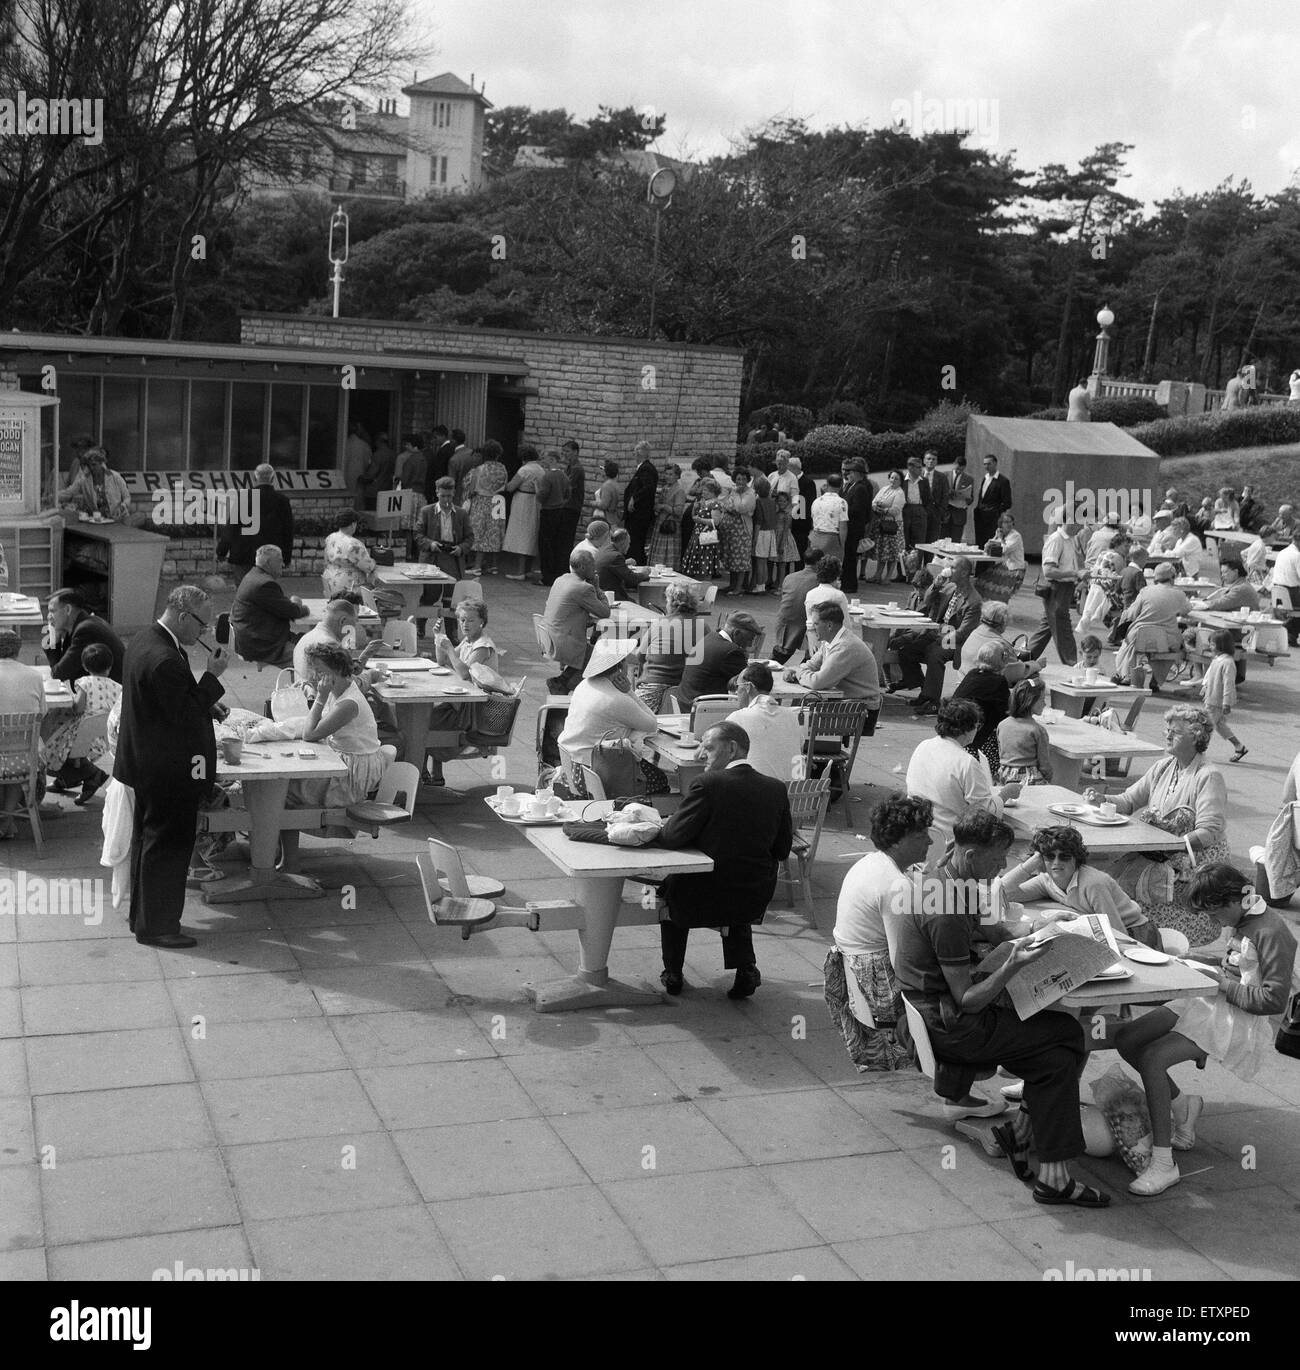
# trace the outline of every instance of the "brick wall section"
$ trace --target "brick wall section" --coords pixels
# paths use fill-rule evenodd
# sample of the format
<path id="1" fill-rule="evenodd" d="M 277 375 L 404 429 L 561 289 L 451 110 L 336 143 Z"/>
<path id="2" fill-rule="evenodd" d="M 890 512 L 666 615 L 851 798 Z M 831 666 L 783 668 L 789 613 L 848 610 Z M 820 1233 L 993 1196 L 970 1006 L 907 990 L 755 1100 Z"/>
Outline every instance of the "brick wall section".
<path id="1" fill-rule="evenodd" d="M 685 471 L 696 455 L 733 458 L 739 415 L 742 357 L 737 349 L 586 336 L 423 325 L 383 321 L 254 314 L 241 320 L 241 341 L 250 344 L 354 348 L 368 355 L 388 349 L 439 355 L 482 356 L 523 361 L 540 393 L 525 402 L 526 425 L 520 441 L 543 449 L 573 437 L 581 444 L 589 498 L 603 478 L 600 466 L 608 456 L 619 461 L 624 480 L 632 471 L 632 448 L 638 440 L 649 441 L 655 461 L 676 460 Z M 429 385 L 412 379 L 405 396 L 416 427 L 426 429 L 436 422 Z"/>

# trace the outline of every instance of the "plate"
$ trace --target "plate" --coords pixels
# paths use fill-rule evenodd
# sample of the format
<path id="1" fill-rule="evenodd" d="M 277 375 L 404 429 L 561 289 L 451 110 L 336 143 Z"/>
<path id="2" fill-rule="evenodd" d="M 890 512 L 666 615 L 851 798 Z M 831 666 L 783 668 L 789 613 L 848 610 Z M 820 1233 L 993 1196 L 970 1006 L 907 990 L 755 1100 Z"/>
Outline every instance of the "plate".
<path id="1" fill-rule="evenodd" d="M 1136 973 L 1130 968 L 1117 963 L 1090 978 L 1090 983 L 1099 980 L 1117 980 L 1130 978 Z"/>
<path id="2" fill-rule="evenodd" d="M 1145 946 L 1139 945 L 1125 950 L 1124 954 L 1127 959 L 1145 965 L 1162 965 L 1167 963 L 1172 959 L 1168 954 Z"/>
<path id="3" fill-rule="evenodd" d="M 443 666 L 430 664 L 426 669 L 429 674 L 441 676 L 454 674 L 451 668 Z"/>
<path id="4" fill-rule="evenodd" d="M 535 818 L 523 814 L 509 815 L 500 812 L 499 800 L 493 795 L 485 798 L 487 804 L 502 821 L 522 826 L 557 826 L 571 820 L 573 816 L 566 805 L 559 814 Z M 531 798 L 525 795 L 520 798 Z"/>
<path id="5" fill-rule="evenodd" d="M 1088 814 L 1090 810 L 1087 805 L 1063 803 L 1056 803 L 1048 806 L 1049 812 L 1063 816 L 1078 817 Z"/>
<path id="6" fill-rule="evenodd" d="M 460 695 L 467 694 L 471 691 L 466 687 L 458 686 L 448 686 L 443 688 L 442 693 Z"/>

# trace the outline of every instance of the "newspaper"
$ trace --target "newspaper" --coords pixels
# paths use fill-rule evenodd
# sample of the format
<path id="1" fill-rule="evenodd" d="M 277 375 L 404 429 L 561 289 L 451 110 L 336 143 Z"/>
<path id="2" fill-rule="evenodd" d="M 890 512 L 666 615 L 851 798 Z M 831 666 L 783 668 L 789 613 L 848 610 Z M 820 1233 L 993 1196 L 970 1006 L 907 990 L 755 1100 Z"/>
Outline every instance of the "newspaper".
<path id="1" fill-rule="evenodd" d="M 1035 945 L 1047 943 L 1047 951 L 1015 974 L 1004 987 L 1022 1021 L 1057 1002 L 1121 960 L 1113 930 L 1108 919 L 1098 915 L 1086 914 L 1045 927 L 1031 939 Z M 1005 942 L 984 959 L 979 968 L 989 974 L 1003 963 L 1011 950 Z"/>

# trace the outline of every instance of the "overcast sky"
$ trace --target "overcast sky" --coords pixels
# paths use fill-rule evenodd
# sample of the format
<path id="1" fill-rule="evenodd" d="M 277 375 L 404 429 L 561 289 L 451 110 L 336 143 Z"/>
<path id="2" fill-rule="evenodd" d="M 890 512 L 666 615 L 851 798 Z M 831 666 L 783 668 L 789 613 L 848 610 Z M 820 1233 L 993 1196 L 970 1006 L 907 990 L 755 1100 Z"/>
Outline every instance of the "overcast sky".
<path id="1" fill-rule="evenodd" d="M 813 128 L 887 123 L 906 107 L 908 120 L 975 119 L 979 143 L 1030 169 L 1055 160 L 1072 167 L 1097 145 L 1111 140 L 1134 144 L 1124 191 L 1150 203 L 1175 190 L 1207 190 L 1227 177 L 1248 178 L 1262 194 L 1285 188 L 1300 165 L 1299 0 L 1128 0 L 1123 5 L 1096 0 L 410 0 L 438 51 L 421 76 L 447 70 L 482 84 L 494 105 L 558 106 L 585 117 L 600 105 L 652 107 L 668 115 L 667 131 L 657 146 L 667 154 L 703 157 L 725 150 L 731 137 L 774 116 L 802 116 Z"/>

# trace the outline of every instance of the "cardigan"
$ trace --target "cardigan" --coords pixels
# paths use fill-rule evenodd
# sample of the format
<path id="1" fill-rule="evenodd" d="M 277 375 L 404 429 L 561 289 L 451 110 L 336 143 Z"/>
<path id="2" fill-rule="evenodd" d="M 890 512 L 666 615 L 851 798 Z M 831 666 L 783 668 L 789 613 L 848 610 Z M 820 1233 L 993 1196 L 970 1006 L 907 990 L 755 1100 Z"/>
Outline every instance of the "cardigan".
<path id="1" fill-rule="evenodd" d="M 1206 760 L 1203 754 L 1199 754 L 1179 773 L 1177 762 L 1171 755 L 1159 760 L 1137 782 L 1115 798 L 1117 810 L 1126 815 L 1147 807 L 1157 816 L 1163 816 L 1178 808 L 1191 808 L 1195 813 L 1196 828 L 1186 835 L 1196 838 L 1202 846 L 1226 833 L 1227 793 L 1223 774 Z"/>

